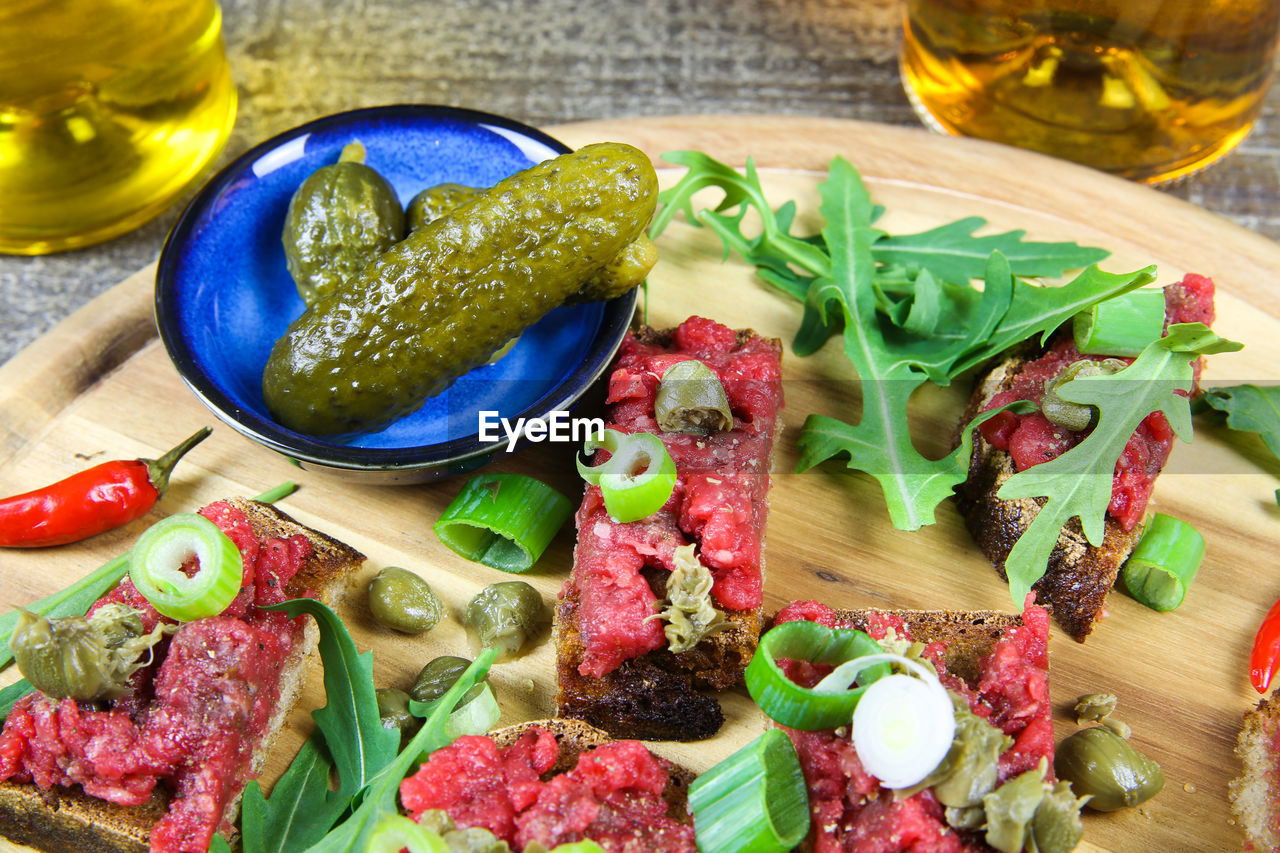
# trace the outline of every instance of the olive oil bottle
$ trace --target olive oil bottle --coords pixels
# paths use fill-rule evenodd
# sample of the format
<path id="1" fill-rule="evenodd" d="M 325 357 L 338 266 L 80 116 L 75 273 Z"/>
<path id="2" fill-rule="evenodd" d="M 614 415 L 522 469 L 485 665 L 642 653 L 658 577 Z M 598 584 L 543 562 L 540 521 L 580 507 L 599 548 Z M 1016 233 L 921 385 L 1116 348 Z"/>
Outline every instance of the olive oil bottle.
<path id="1" fill-rule="evenodd" d="M 234 122 L 236 100 L 221 35 L 221 10 L 213 0 L 3 0 L 0 4 L 0 253 L 39 254 L 84 246 L 122 234 L 153 218 L 198 177 L 223 147 Z"/>
<path id="2" fill-rule="evenodd" d="M 1231 150 L 1245 136 L 1259 112 L 1272 74 L 1280 29 L 1280 4 L 1273 0 L 908 0 L 902 59 L 903 78 L 913 105 L 926 123 L 949 132 L 1008 143 L 1073 160 L 1137 180 L 1159 183 L 1197 171 Z"/>

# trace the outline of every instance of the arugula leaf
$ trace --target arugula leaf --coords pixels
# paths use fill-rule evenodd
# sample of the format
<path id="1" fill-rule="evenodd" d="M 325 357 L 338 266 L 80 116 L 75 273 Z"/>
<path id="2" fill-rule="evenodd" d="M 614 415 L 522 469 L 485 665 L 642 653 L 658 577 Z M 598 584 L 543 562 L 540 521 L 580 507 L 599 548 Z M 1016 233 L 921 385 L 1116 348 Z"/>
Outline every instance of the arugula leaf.
<path id="1" fill-rule="evenodd" d="M 305 613 L 315 618 L 320 628 L 319 650 L 323 664 L 327 704 L 312 713 L 325 746 L 308 739 L 268 801 L 255 783 L 246 788 L 242 827 L 248 853 L 274 853 L 302 849 L 321 840 L 347 809 L 353 797 L 396 756 L 400 735 L 381 725 L 373 679 L 372 653 L 359 654 L 345 625 L 331 609 L 316 599 L 299 598 L 262 608 L 296 617 Z M 336 768 L 339 783 L 337 791 L 329 790 L 329 766 Z M 250 838 L 258 846 L 248 847 Z"/>
<path id="2" fill-rule="evenodd" d="M 1235 386 L 1214 388 L 1204 392 L 1203 399 L 1210 407 L 1226 414 L 1226 424 L 1233 430 L 1257 432 L 1265 445 L 1276 457 L 1280 458 L 1280 386 L 1275 385 L 1265 386 L 1243 384 Z"/>
<path id="3" fill-rule="evenodd" d="M 1110 254 L 1106 250 L 1080 246 L 1071 242 L 1050 243 L 1026 241 L 1024 229 L 978 237 L 973 233 L 988 223 L 983 217 L 965 218 L 916 234 L 886 236 L 875 245 L 874 252 L 877 261 L 927 269 L 940 279 L 956 282 L 964 282 L 983 277 L 986 259 L 996 250 L 1008 259 L 1015 275 L 1032 277 L 1058 277 L 1070 270 L 1082 268 L 1103 261 Z"/>
<path id="4" fill-rule="evenodd" d="M 1035 286 L 1023 281 L 1015 281 L 1012 297 L 1002 318 L 990 333 L 982 337 L 975 336 L 971 349 L 952 366 L 951 373 L 953 377 L 1025 340 L 1039 336 L 1042 343 L 1064 322 L 1097 303 L 1150 283 L 1155 277 L 1155 266 L 1149 266 L 1133 272 L 1118 274 L 1104 272 L 1096 267 L 1089 268 L 1061 287 Z"/>
<path id="5" fill-rule="evenodd" d="M 497 649 L 486 649 L 443 696 L 436 700 L 422 727 L 393 761 L 382 768 L 359 793 L 358 803 L 351 815 L 321 840 L 307 849 L 307 853 L 357 853 L 364 850 L 369 834 L 385 816 L 397 813 L 397 799 L 400 783 L 420 758 L 450 743 L 454 737 L 446 731 L 448 721 L 457 703 L 468 690 L 485 676 L 498 654 Z"/>
<path id="6" fill-rule="evenodd" d="M 1108 253 L 1070 243 L 1031 243 L 1018 230 L 979 238 L 973 233 L 986 222 L 973 217 L 913 235 L 892 237 L 874 225 L 880 214 L 856 169 L 839 156 L 831 162 L 826 180 L 819 186 L 824 227 L 816 237 L 790 234 L 796 209 L 789 203 L 773 211 L 751 161 L 742 173 L 697 152 L 677 152 L 664 157 L 690 168 L 677 184 L 660 194 L 662 207 L 650 233 L 657 236 L 679 210 L 694 224 L 713 228 L 725 247 L 756 266 L 765 283 L 804 303 L 793 349 L 802 356 L 815 352 L 837 333 L 861 384 L 863 416 L 856 426 L 825 416 L 809 416 L 800 436 L 800 472 L 838 456 L 848 455 L 848 468 L 868 473 L 881 485 L 892 524 L 908 531 L 934 522 L 935 509 L 967 475 L 967 458 L 958 451 L 933 461 L 915 450 L 906 413 L 913 392 L 929 381 L 943 386 L 981 362 L 1026 339 L 1046 336 L 1074 314 L 1100 301 L 1151 281 L 1151 268 L 1123 274 L 1105 273 L 1092 266 L 1062 287 L 1032 285 L 1018 276 L 1059 274 L 1069 267 L 1099 260 Z M 725 193 L 717 207 L 694 214 L 692 196 L 711 187 Z M 748 207 L 760 215 L 760 232 L 751 237 L 742 231 Z M 970 280 L 982 276 L 985 285 L 979 291 Z"/>
<path id="7" fill-rule="evenodd" d="M 1043 506 L 1007 556 L 1005 567 L 1014 604 L 1020 607 L 1032 585 L 1042 577 L 1063 525 L 1073 518 L 1079 518 L 1085 536 L 1095 547 L 1102 543 L 1105 514 L 1110 503 L 1115 467 L 1130 437 L 1146 417 L 1157 410 L 1164 413 L 1177 437 L 1189 443 L 1193 434 L 1188 393 L 1193 383 L 1192 356 L 1240 349 L 1242 345 L 1220 338 L 1201 323 L 1171 325 L 1165 337 L 1148 345 L 1132 364 L 1115 374 L 1075 378 L 1059 387 L 1057 392 L 1064 400 L 1098 407 L 1098 423 L 1079 444 L 1054 459 L 1033 466 L 1011 476 L 997 492 L 1000 499 L 1045 498 Z"/>
<path id="8" fill-rule="evenodd" d="M 333 764 L 324 745 L 324 738 L 318 731 L 306 740 L 287 770 L 276 783 L 269 800 L 265 797 L 257 780 L 250 781 L 244 790 L 241 808 L 242 846 L 244 853 L 287 853 L 310 846 L 323 838 L 349 806 L 349 802 L 331 795 L 330 777 Z"/>

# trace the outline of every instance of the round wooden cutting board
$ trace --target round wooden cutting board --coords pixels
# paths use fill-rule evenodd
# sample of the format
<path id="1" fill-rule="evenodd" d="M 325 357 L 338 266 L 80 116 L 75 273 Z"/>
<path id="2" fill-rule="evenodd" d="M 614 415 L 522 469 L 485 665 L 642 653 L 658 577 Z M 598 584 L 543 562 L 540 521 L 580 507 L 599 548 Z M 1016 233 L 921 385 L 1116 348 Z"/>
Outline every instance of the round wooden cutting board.
<path id="1" fill-rule="evenodd" d="M 0 601 L 16 606 L 49 594 L 127 550 L 142 529 L 165 513 L 187 511 L 224 496 L 251 496 L 289 479 L 302 487 L 281 506 L 299 519 L 367 553 L 367 576 L 387 565 L 405 566 L 425 575 L 451 608 L 452 617 L 419 639 L 392 634 L 373 625 L 360 594 L 340 609 L 361 650 L 373 650 L 378 684 L 405 687 L 426 660 L 443 653 L 469 653 L 460 613 L 479 588 L 509 576 L 462 560 L 440 544 L 430 527 L 461 483 L 379 487 L 301 470 L 219 423 L 181 383 L 154 335 L 149 268 L 94 301 L 0 369 L 0 495 L 26 491 L 108 458 L 154 457 L 205 423 L 216 431 L 179 464 L 170 493 L 150 517 L 83 543 L 43 551 L 0 551 Z M 832 156 L 842 155 L 861 171 L 891 233 L 918 230 L 966 216 L 986 216 L 993 230 L 1025 229 L 1032 240 L 1068 240 L 1112 250 L 1103 268 L 1123 272 L 1156 262 L 1161 284 L 1198 271 L 1218 284 L 1218 333 L 1246 344 L 1242 352 L 1211 357 L 1205 384 L 1227 385 L 1280 379 L 1280 246 L 1179 200 L 1066 163 L 994 145 L 851 121 L 753 116 L 700 116 L 591 122 L 549 129 L 572 146 L 605 139 L 632 142 L 651 154 L 668 186 L 681 172 L 658 158 L 666 151 L 695 148 L 737 166 L 754 157 L 775 206 L 796 198 L 802 225 L 814 222 L 818 183 Z M 1161 764 L 1168 780 L 1162 794 L 1139 808 L 1108 814 L 1086 813 L 1084 850 L 1133 851 L 1239 850 L 1244 840 L 1227 805 L 1227 784 L 1238 768 L 1232 753 L 1242 714 L 1258 700 L 1248 682 L 1247 658 L 1254 631 L 1280 592 L 1280 517 L 1275 498 L 1280 466 L 1255 437 L 1201 424 L 1194 444 L 1179 444 L 1155 490 L 1154 507 L 1193 522 L 1207 536 L 1208 555 L 1181 609 L 1165 615 L 1148 610 L 1120 591 L 1112 594 L 1105 618 L 1084 645 L 1053 629 L 1051 684 L 1058 738 L 1077 730 L 1069 708 L 1083 692 L 1113 691 L 1137 746 Z M 809 358 L 785 355 L 785 426 L 772 487 L 767 552 L 766 611 L 805 597 L 848 608 L 1012 609 L 1007 588 L 973 545 L 949 501 L 940 507 L 936 524 L 912 533 L 892 528 L 875 481 L 831 464 L 796 475 L 796 437 L 807 414 L 821 412 L 855 423 L 859 415 L 857 380 L 836 342 Z M 767 289 L 738 258 L 726 260 L 716 237 L 679 219 L 657 241 L 662 258 L 649 282 L 648 321 L 670 326 L 694 313 L 791 341 L 801 306 Z M 494 668 L 492 678 L 507 723 L 553 714 L 553 651 L 545 640 L 532 653 Z M 763 730 L 765 721 L 741 690 L 723 697 L 728 722 L 717 738 L 699 744 L 661 744 L 655 749 L 700 771 Z M 495 460 L 494 468 L 534 474 L 575 497 L 582 492 L 569 445 L 537 444 Z M 922 392 L 915 431 L 922 453 L 942 456 L 968 388 Z M 311 728 L 309 710 L 323 703 L 323 687 L 314 671 L 306 696 L 273 754 L 266 778 L 275 779 Z M 528 579 L 552 603 L 572 561 L 573 531 L 567 525 Z"/>

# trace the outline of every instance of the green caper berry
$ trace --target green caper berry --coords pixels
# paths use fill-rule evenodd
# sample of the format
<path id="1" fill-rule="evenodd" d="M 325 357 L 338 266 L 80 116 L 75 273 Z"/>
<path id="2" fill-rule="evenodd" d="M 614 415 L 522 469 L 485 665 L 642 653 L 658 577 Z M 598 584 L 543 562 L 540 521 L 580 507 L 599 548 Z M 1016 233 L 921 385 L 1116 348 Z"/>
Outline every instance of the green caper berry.
<path id="1" fill-rule="evenodd" d="M 1083 835 L 1083 826 L 1080 816 L 1080 809 L 1083 801 L 1075 796 L 1070 785 L 1065 782 L 1057 782 L 1047 793 L 1036 809 L 1031 824 L 1031 834 L 1037 853 L 1070 853 L 1076 849 Z"/>
<path id="2" fill-rule="evenodd" d="M 472 663 L 465 658 L 454 656 L 440 656 L 428 662 L 419 673 L 409 691 L 409 697 L 420 702 L 429 702 L 440 698 L 461 676 Z"/>
<path id="3" fill-rule="evenodd" d="M 412 734 L 423 722 L 411 713 L 409 707 L 410 695 L 404 691 L 396 688 L 379 688 L 375 691 L 381 723 L 384 728 L 392 730 L 397 730 L 403 735 Z"/>
<path id="4" fill-rule="evenodd" d="M 1115 711 L 1118 701 L 1116 695 L 1109 693 L 1093 693 L 1080 696 L 1077 700 L 1074 709 L 1077 724 L 1082 724 L 1089 721 L 1103 721 Z"/>
<path id="5" fill-rule="evenodd" d="M 718 377 L 706 364 L 693 358 L 674 364 L 664 372 L 655 399 L 655 414 L 658 425 L 663 431 L 703 435 L 713 432 L 732 429 L 733 421 L 726 392 Z"/>
<path id="6" fill-rule="evenodd" d="M 371 581 L 368 592 L 368 603 L 374 618 L 385 626 L 404 633 L 417 634 L 430 630 L 440 621 L 442 609 L 441 603 L 426 581 L 414 573 L 398 567 L 386 567 Z"/>
<path id="7" fill-rule="evenodd" d="M 1073 431 L 1080 431 L 1086 429 L 1093 423 L 1096 416 L 1095 406 L 1063 400 L 1057 393 L 1059 388 L 1076 378 L 1111 375 L 1127 367 L 1126 363 L 1117 359 L 1107 359 L 1103 361 L 1082 360 L 1068 365 L 1047 385 L 1041 401 L 1041 410 L 1046 419 L 1053 423 Z"/>
<path id="8" fill-rule="evenodd" d="M 517 653 L 545 617 L 545 606 L 539 593 L 528 583 L 521 581 L 510 581 L 492 584 L 471 600 L 466 611 L 466 621 L 475 631 L 481 647 L 502 649 L 509 654 Z"/>
<path id="9" fill-rule="evenodd" d="M 1057 748 L 1054 765 L 1056 774 L 1070 783 L 1076 794 L 1091 796 L 1087 806 L 1098 811 L 1110 811 L 1139 804 L 1151 798 L 1163 788 L 1165 780 L 1159 765 L 1138 751 L 1126 740 L 1107 727 L 1096 726 L 1079 731 L 1063 740 Z"/>

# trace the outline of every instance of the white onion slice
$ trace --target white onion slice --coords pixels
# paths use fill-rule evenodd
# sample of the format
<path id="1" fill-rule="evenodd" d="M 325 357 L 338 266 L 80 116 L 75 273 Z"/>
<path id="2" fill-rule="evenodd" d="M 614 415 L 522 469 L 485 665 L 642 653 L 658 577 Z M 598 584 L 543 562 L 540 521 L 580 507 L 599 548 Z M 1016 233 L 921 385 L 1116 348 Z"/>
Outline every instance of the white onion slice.
<path id="1" fill-rule="evenodd" d="M 953 742 L 955 731 L 954 707 L 949 695 L 932 671 L 919 663 L 898 655 L 885 654 L 866 656 L 847 663 L 844 673 L 833 672 L 814 689 L 836 689 L 841 682 L 852 683 L 855 671 L 876 663 L 893 662 L 906 666 L 914 675 L 896 674 L 885 676 L 868 686 L 853 714 L 852 739 L 864 769 L 889 789 L 905 788 L 919 783 L 941 763 Z"/>

